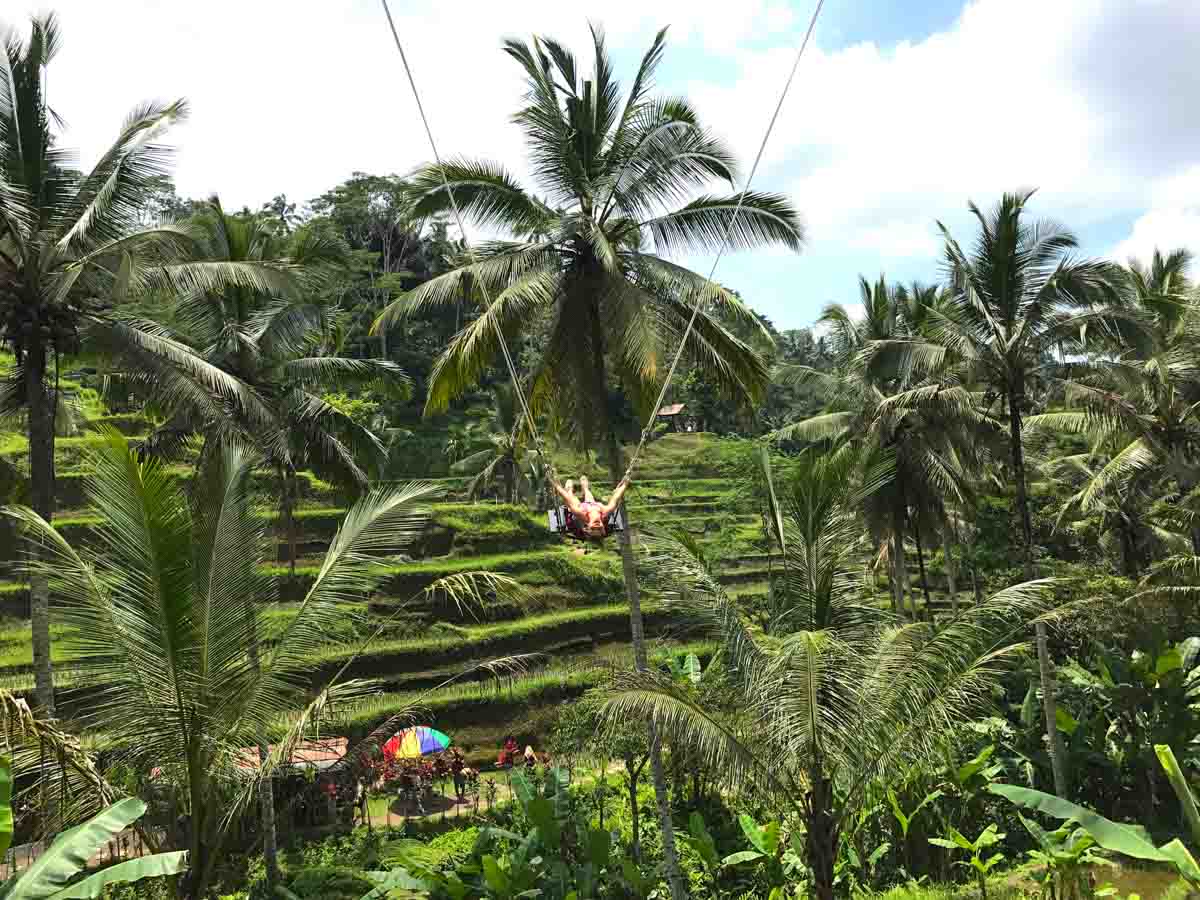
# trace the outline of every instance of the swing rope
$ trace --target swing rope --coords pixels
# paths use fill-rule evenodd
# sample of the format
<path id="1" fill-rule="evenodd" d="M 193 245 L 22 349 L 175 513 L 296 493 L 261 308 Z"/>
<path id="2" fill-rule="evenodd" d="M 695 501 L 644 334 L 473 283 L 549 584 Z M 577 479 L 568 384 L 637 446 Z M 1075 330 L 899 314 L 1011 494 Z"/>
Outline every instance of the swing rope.
<path id="1" fill-rule="evenodd" d="M 460 208 L 453 192 L 408 60 L 393 19 L 387 0 L 381 0 L 383 8 L 426 134 L 432 152 L 439 169 L 455 220 L 472 265 L 477 267 L 479 259 L 468 238 Z M 520 379 L 498 319 L 492 316 L 494 330 L 524 416 L 540 457 L 544 461 L 553 480 L 557 481 L 555 469 L 550 455 L 546 452 L 540 431 L 529 407 Z M 493 301 L 485 279 L 479 278 L 477 282 L 483 293 L 486 307 L 491 313 Z"/>
<path id="2" fill-rule="evenodd" d="M 733 214 L 726 228 L 706 281 L 706 287 L 712 287 L 716 270 L 728 246 L 731 234 L 743 206 L 745 197 L 757 172 L 767 144 L 793 82 L 801 60 L 813 33 L 825 0 L 817 0 L 803 39 L 797 51 L 790 71 L 763 136 L 753 164 L 739 197 Z M 667 375 L 663 382 L 656 401 L 623 477 L 626 482 L 630 479 L 637 462 L 651 434 L 700 310 L 703 292 L 698 292 L 689 321 L 677 348 Z"/>
<path id="3" fill-rule="evenodd" d="M 825 1 L 818 0 L 762 139 L 750 172 L 739 195 L 734 212 L 724 232 L 706 282 L 706 287 L 712 287 L 716 270 L 727 248 L 747 193 L 760 165 L 765 149 L 794 80 L 803 55 L 810 41 Z M 395 44 L 399 53 L 428 141 L 439 169 L 455 219 L 472 264 L 477 265 L 479 260 L 466 235 L 463 219 L 435 141 L 414 77 L 388 5 L 388 0 L 381 0 Z M 649 417 L 622 479 L 628 483 L 651 434 L 700 311 L 704 291 L 698 291 L 691 314 Z M 493 315 L 492 323 L 519 402 L 542 459 L 546 462 L 551 478 L 556 481 L 553 463 L 544 446 L 540 432 L 530 410 L 514 363 L 498 320 Z M 489 312 L 493 304 L 486 282 L 478 279 Z"/>

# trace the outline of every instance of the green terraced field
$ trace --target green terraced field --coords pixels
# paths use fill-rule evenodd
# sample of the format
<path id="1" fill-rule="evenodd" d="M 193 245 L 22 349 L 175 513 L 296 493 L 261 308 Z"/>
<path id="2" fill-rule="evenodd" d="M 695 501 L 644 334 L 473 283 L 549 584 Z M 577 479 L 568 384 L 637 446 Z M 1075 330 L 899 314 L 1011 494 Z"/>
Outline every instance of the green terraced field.
<path id="1" fill-rule="evenodd" d="M 462 500 L 466 477 L 423 478 L 439 490 L 429 505 L 431 519 L 420 540 L 406 550 L 408 557 L 389 563 L 390 574 L 378 594 L 346 607 L 346 616 L 316 661 L 322 677 L 340 670 L 349 661 L 347 676 L 376 678 L 384 691 L 337 727 L 359 734 L 416 702 L 425 716 L 456 732 L 465 743 L 492 741 L 508 729 L 534 740 L 558 703 L 582 692 L 599 678 L 598 662 L 627 664 L 628 618 L 615 543 L 585 552 L 548 531 L 544 512 L 489 502 L 469 503 Z M 723 576 L 751 606 L 765 597 L 766 559 L 756 547 L 761 532 L 758 514 L 738 499 L 727 476 L 736 463 L 737 444 L 705 435 L 666 435 L 648 448 L 628 502 L 634 529 L 691 531 L 712 552 L 724 552 L 733 561 Z M 258 513 L 278 544 L 280 562 L 264 566 L 277 585 L 277 601 L 265 610 L 267 642 L 273 641 L 291 619 L 352 499 L 306 472 L 293 522 L 299 555 L 294 576 L 284 560 L 288 541 L 278 509 L 264 508 Z M 102 520 L 86 506 L 87 455 L 95 435 L 59 439 L 58 515 L 54 524 L 71 543 L 87 542 Z M 0 605 L 9 615 L 0 622 L 0 685 L 23 693 L 32 687 L 26 587 L 10 564 L 0 576 Z M 424 593 L 439 577 L 483 570 L 506 575 L 522 587 L 521 597 L 498 601 L 481 610 L 459 609 Z M 64 645 L 70 630 L 56 624 L 53 653 L 66 716 L 85 706 L 95 686 L 79 685 Z M 649 595 L 645 604 L 648 633 L 661 656 L 691 648 L 708 653 L 708 645 L 681 645 L 664 637 L 680 632 Z M 480 665 L 491 659 L 522 655 L 530 671 L 498 685 Z M 598 496 L 607 493 L 606 472 L 566 452 L 557 461 L 559 472 L 591 474 Z M 18 463 L 27 446 L 22 435 L 0 435 L 0 454 Z M 103 422 L 128 434 L 145 433 L 147 424 L 136 416 L 110 416 Z M 275 484 L 270 474 L 257 475 L 255 489 L 268 499 Z M 185 462 L 168 468 L 177 478 L 190 480 L 192 469 Z"/>

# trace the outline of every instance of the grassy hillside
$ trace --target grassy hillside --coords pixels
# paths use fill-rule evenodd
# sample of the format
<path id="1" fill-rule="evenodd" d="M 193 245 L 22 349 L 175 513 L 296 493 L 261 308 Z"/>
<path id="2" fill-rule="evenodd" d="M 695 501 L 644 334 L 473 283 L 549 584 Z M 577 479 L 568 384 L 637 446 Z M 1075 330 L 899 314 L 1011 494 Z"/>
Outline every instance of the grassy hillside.
<path id="1" fill-rule="evenodd" d="M 425 478 L 439 489 L 426 529 L 405 560 L 395 562 L 381 590 L 361 603 L 349 604 L 334 644 L 322 653 L 317 671 L 325 677 L 353 658 L 347 676 L 379 679 L 383 693 L 343 726 L 355 734 L 371 729 L 383 718 L 416 703 L 426 718 L 465 736 L 483 758 L 486 746 L 510 730 L 527 740 L 538 741 L 555 705 L 595 683 L 597 662 L 628 659 L 629 624 L 615 544 L 583 548 L 549 532 L 544 512 L 521 506 L 465 501 L 465 477 Z M 751 604 L 765 595 L 766 560 L 757 548 L 758 516 L 733 490 L 730 476 L 746 460 L 745 444 L 701 434 L 665 436 L 648 448 L 628 498 L 634 528 L 683 528 L 720 553 L 735 559 L 725 576 Z M 278 588 L 266 615 L 269 641 L 291 619 L 352 499 L 307 472 L 301 480 L 301 500 L 296 515 L 298 558 L 294 574 L 285 562 L 287 546 L 269 475 L 257 476 L 264 504 L 259 512 L 279 541 L 277 562 L 265 566 Z M 79 433 L 58 439 L 57 528 L 73 543 L 87 543 L 102 519 L 85 504 L 90 452 L 98 438 L 94 428 L 107 425 L 137 438 L 152 426 L 136 414 L 110 416 L 97 404 Z M 27 588 L 16 568 L 20 546 L 9 529 L 0 547 L 0 685 L 23 693 L 33 688 Z M 424 598 L 422 589 L 444 575 L 481 570 L 502 573 L 518 581 L 526 593 L 519 601 L 492 604 L 484 609 L 463 609 Z M 63 714 L 70 717 L 86 707 L 94 687 L 78 683 L 65 644 L 70 632 L 61 624 L 54 626 L 54 651 Z M 681 629 L 646 598 L 647 631 L 658 654 L 682 652 Z M 556 463 L 564 475 L 589 474 L 600 497 L 610 489 L 604 469 L 577 454 L 563 453 Z M 502 656 L 523 656 L 525 674 L 498 686 L 479 665 Z M 0 457 L 19 471 L 28 446 L 22 434 L 0 433 Z M 187 461 L 169 467 L 181 482 L 193 477 Z M 364 638 L 378 634 L 363 651 Z"/>

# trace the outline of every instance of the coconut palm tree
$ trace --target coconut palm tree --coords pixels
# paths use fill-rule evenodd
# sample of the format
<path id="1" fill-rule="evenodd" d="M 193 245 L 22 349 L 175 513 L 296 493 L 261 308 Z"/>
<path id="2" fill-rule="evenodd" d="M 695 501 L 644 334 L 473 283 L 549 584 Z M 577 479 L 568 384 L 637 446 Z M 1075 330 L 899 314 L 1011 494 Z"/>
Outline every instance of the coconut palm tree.
<path id="1" fill-rule="evenodd" d="M 723 323 L 732 317 L 756 321 L 732 292 L 667 259 L 664 254 L 712 252 L 723 245 L 739 249 L 775 244 L 798 250 L 803 234 L 797 213 L 785 197 L 748 191 L 740 207 L 737 195 L 695 195 L 715 181 L 736 182 L 732 151 L 702 127 L 698 114 L 685 99 L 651 97 L 653 76 L 665 50 L 665 32 L 660 32 L 643 58 L 624 99 L 600 31 L 593 30 L 593 70 L 589 78 L 567 47 L 551 38 L 505 42 L 504 49 L 526 73 L 526 105 L 514 116 L 525 137 L 539 198 L 497 163 L 457 160 L 424 168 L 412 177 L 415 216 L 446 214 L 456 205 L 479 226 L 508 232 L 512 239 L 491 242 L 480 249 L 477 260 L 420 285 L 390 307 L 377 324 L 446 304 L 473 303 L 477 315 L 453 340 L 431 371 L 427 412 L 438 412 L 478 381 L 499 355 L 498 331 L 509 343 L 541 326 L 540 357 L 531 378 L 534 412 L 549 411 L 586 445 L 602 450 L 616 483 L 624 471 L 616 431 L 608 407 L 611 381 L 617 381 L 644 416 L 657 393 L 665 361 L 680 343 L 693 309 L 699 310 L 685 352 L 690 366 L 699 367 L 726 394 L 740 400 L 762 396 L 768 380 L 766 362 Z M 645 669 L 646 657 L 636 574 L 627 531 L 619 536 L 637 666 Z M 652 764 L 676 898 L 681 897 L 658 745 L 652 741 Z M 481 293 L 491 305 L 477 306 Z"/>
<path id="2" fill-rule="evenodd" d="M 273 560 L 262 518 L 253 513 L 248 479 L 257 459 L 229 443 L 207 458 L 191 497 L 158 461 L 143 459 L 121 435 L 110 431 L 94 457 L 88 500 L 103 522 L 88 548 L 73 548 L 39 513 L 25 506 L 6 509 L 44 549 L 31 565 L 63 599 L 61 619 L 74 627 L 69 645 L 82 681 L 97 691 L 80 721 L 84 729 L 111 737 L 113 757 L 143 773 L 159 767 L 168 782 L 180 785 L 190 817 L 188 894 L 203 897 L 235 816 L 260 791 L 269 825 L 273 811 L 270 778 L 320 711 L 363 692 L 362 682 L 330 683 L 314 693 L 311 688 L 313 668 L 347 614 L 346 602 L 365 598 L 386 576 L 385 556 L 419 537 L 427 517 L 420 504 L 432 494 L 431 486 L 416 484 L 372 491 L 352 507 L 332 541 L 316 577 L 281 636 L 265 643 L 263 612 L 275 586 L 260 564 Z M 280 737 L 256 767 L 246 765 L 246 747 L 265 746 L 272 733 Z"/>
<path id="3" fill-rule="evenodd" d="M 11 30 L 0 32 L 0 226 L 0 337 L 16 357 L 16 365 L 0 385 L 0 413 L 24 408 L 28 425 L 32 505 L 47 521 L 53 515 L 56 388 L 59 358 L 85 347 L 91 352 L 118 358 L 142 388 L 153 390 L 166 407 L 212 411 L 214 394 L 251 419 L 263 411 L 237 381 L 197 359 L 188 348 L 170 339 L 152 324 L 123 320 L 112 309 L 129 294 L 155 283 L 169 290 L 191 290 L 235 283 L 269 290 L 279 284 L 282 274 L 260 266 L 186 262 L 194 244 L 189 229 L 169 224 L 143 229 L 141 215 L 167 171 L 171 152 L 159 141 L 167 127 L 187 117 L 183 100 L 168 104 L 149 103 L 136 107 L 122 124 L 115 139 L 89 172 L 77 170 L 57 131 L 62 123 L 47 102 L 44 73 L 62 44 L 57 19 L 49 14 L 34 19 L 27 41 Z M 53 679 L 49 653 L 49 596 L 43 581 L 31 583 L 31 613 L 37 701 L 49 715 L 54 712 Z"/>
<path id="4" fill-rule="evenodd" d="M 804 453 L 772 504 L 770 535 L 783 569 L 773 579 L 774 610 L 764 629 L 749 628 L 741 609 L 719 581 L 716 565 L 693 543 L 663 538 L 647 541 L 646 565 L 663 587 L 665 602 L 696 620 L 721 646 L 721 661 L 743 714 L 733 724 L 659 673 L 626 673 L 604 709 L 614 721 L 642 716 L 656 722 L 664 734 L 702 756 L 708 771 L 722 772 L 730 788 L 749 786 L 804 824 L 804 844 L 815 895 L 823 900 L 834 897 L 834 866 L 843 834 L 868 800 L 866 793 L 942 756 L 946 732 L 981 709 L 1020 647 L 1012 638 L 1043 605 L 1046 583 L 1025 583 L 1003 590 L 937 627 L 927 623 L 906 623 L 874 605 L 861 577 L 861 556 L 867 540 L 855 510 L 891 476 L 889 460 L 847 447 L 830 454 Z"/>
<path id="5" fill-rule="evenodd" d="M 1187 539 L 1177 532 L 1167 516 L 1161 515 L 1155 500 L 1161 494 L 1152 473 L 1141 472 L 1139 477 L 1111 480 L 1101 476 L 1111 458 L 1102 452 L 1091 451 L 1081 454 L 1072 454 L 1048 461 L 1043 468 L 1056 482 L 1074 489 L 1061 506 L 1056 516 L 1055 528 L 1062 528 L 1077 522 L 1094 523 L 1099 533 L 1101 547 L 1118 559 L 1120 572 L 1130 578 L 1137 579 L 1160 548 L 1166 548 L 1174 554 L 1183 554 L 1190 549 Z"/>
<path id="6" fill-rule="evenodd" d="M 406 382 L 404 374 L 390 361 L 345 358 L 332 351 L 332 338 L 337 329 L 337 307 L 321 300 L 320 287 L 348 258 L 344 242 L 320 230 L 304 227 L 291 234 L 282 233 L 274 220 L 262 215 L 227 213 L 215 195 L 196 214 L 193 225 L 201 236 L 200 257 L 211 262 L 255 263 L 288 273 L 282 290 L 264 292 L 252 286 L 226 285 L 216 290 L 198 290 L 177 299 L 177 315 L 183 335 L 212 364 L 250 386 L 273 413 L 272 428 L 249 427 L 236 416 L 222 415 L 198 421 L 181 413 L 149 438 L 147 450 L 166 455 L 195 433 L 217 443 L 229 437 L 252 442 L 280 479 L 282 511 L 293 575 L 296 561 L 294 518 L 297 471 L 309 467 L 325 478 L 360 490 L 366 487 L 369 470 L 383 462 L 387 452 L 374 432 L 323 399 L 320 392 L 341 389 L 348 384 L 378 381 Z"/>
<path id="7" fill-rule="evenodd" d="M 470 472 L 474 475 L 468 487 L 468 495 L 474 500 L 498 478 L 502 481 L 504 501 L 512 505 L 523 491 L 534 492 L 530 477 L 535 468 L 529 465 L 528 433 L 511 384 L 504 384 L 492 388 L 493 404 L 491 428 L 486 438 L 491 446 L 470 454 L 453 464 L 452 470 Z"/>
<path id="8" fill-rule="evenodd" d="M 878 366 L 872 354 L 877 344 L 916 334 L 911 324 L 924 320 L 923 301 L 933 301 L 937 292 L 917 285 L 910 289 L 889 286 L 883 276 L 873 285 L 859 278 L 865 316 L 856 318 L 842 305 L 828 306 L 818 323 L 829 328 L 837 362 L 830 372 L 806 366 L 779 366 L 780 378 L 809 386 L 825 401 L 826 411 L 776 430 L 776 439 L 804 442 L 847 442 L 894 454 L 895 478 L 865 499 L 863 511 L 877 540 L 886 541 L 894 610 L 901 611 L 907 594 L 912 618 L 917 618 L 916 596 L 909 591 L 905 546 L 909 536 L 915 539 L 922 587 L 927 607 L 930 599 L 924 560 L 925 540 L 944 528 L 949 506 L 962 503 L 970 492 L 970 478 L 982 469 L 987 448 L 995 434 L 995 426 L 978 407 L 978 399 L 962 386 L 951 383 L 940 372 L 912 374 L 899 367 Z M 935 413 L 897 402 L 897 398 L 932 389 L 955 397 L 961 402 L 941 405 Z"/>
<path id="9" fill-rule="evenodd" d="M 1068 410 L 1047 413 L 1028 419 L 1030 428 L 1088 435 L 1094 441 L 1114 448 L 1105 465 L 1096 471 L 1087 491 L 1094 497 L 1132 491 L 1130 483 L 1158 473 L 1172 480 L 1181 500 L 1192 493 L 1200 480 L 1200 420 L 1195 411 L 1200 398 L 1200 360 L 1195 349 L 1200 332 L 1200 304 L 1187 277 L 1192 255 L 1182 248 L 1166 256 L 1156 250 L 1149 268 L 1133 260 L 1125 273 L 1121 303 L 1103 312 L 1106 328 L 1093 336 L 1090 344 L 1097 352 L 1097 359 L 1072 363 L 1064 389 Z M 1190 528 L 1194 555 L 1200 555 L 1200 527 Z"/>
<path id="10" fill-rule="evenodd" d="M 961 383 L 986 390 L 989 407 L 1007 424 L 1011 467 L 1026 579 L 1033 580 L 1035 573 L 1032 521 L 1029 508 L 1023 430 L 1033 394 L 1045 383 L 1063 371 L 1062 352 L 1076 349 L 1087 327 L 1105 324 L 1099 309 L 1116 304 L 1118 276 L 1110 262 L 1077 259 L 1073 254 L 1078 243 L 1074 235 L 1055 222 L 1029 222 L 1025 212 L 1033 190 L 1004 195 L 993 211 L 985 214 L 972 202 L 968 207 L 978 223 L 978 235 L 968 253 L 939 221 L 945 247 L 949 300 L 934 313 L 926 336 L 883 343 L 881 359 L 896 351 L 903 367 L 920 371 L 954 371 Z M 1056 793 L 1066 796 L 1067 776 L 1056 718 L 1056 691 L 1045 626 L 1038 624 L 1037 640 L 1043 705 Z M 912 393 L 896 402 L 923 406 L 933 412 L 961 405 L 965 400 L 935 388 Z"/>

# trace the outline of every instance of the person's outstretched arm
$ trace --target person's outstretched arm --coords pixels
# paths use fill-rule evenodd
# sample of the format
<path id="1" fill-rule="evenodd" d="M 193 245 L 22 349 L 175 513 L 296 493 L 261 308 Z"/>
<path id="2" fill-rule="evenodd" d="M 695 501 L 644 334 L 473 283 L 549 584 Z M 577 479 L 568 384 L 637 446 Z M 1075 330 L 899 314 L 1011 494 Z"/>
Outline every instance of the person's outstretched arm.
<path id="1" fill-rule="evenodd" d="M 580 503 L 573 493 L 567 491 L 559 484 L 555 480 L 550 480 L 551 485 L 555 491 L 563 500 L 568 509 L 575 515 L 582 515 L 582 508 Z"/>
<path id="2" fill-rule="evenodd" d="M 617 486 L 603 508 L 604 515 L 607 516 L 617 509 L 620 504 L 629 483 L 627 478 L 623 478 Z"/>

